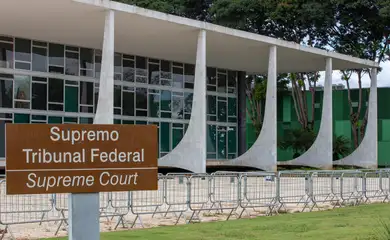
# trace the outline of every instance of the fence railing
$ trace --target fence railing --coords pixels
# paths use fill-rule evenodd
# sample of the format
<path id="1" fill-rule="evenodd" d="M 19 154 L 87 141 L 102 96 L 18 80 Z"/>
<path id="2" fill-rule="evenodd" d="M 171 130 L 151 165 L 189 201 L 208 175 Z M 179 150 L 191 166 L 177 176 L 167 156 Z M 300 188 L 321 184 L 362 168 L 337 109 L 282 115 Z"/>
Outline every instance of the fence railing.
<path id="1" fill-rule="evenodd" d="M 103 219 L 115 223 L 115 229 L 120 225 L 125 228 L 128 222 L 131 229 L 137 224 L 144 226 L 142 217 L 148 215 L 153 218 L 173 218 L 176 226 L 181 220 L 185 223 L 204 220 L 209 217 L 220 216 L 227 220 L 232 217 L 241 218 L 244 214 L 267 215 L 278 214 L 284 211 L 311 211 L 315 209 L 332 208 L 365 203 L 390 201 L 390 169 L 375 170 L 300 171 L 283 171 L 275 173 L 261 172 L 233 172 L 221 171 L 210 174 L 175 173 L 164 175 L 159 174 L 157 191 L 116 192 L 100 193 L 100 212 Z M 20 224 L 51 222 L 57 225 L 55 236 L 62 227 L 67 227 L 68 194 L 14 195 L 6 195 L 6 179 L 0 181 L 0 222 L 5 228 L 0 239 L 2 239 L 7 231 L 13 237 L 10 226 Z"/>

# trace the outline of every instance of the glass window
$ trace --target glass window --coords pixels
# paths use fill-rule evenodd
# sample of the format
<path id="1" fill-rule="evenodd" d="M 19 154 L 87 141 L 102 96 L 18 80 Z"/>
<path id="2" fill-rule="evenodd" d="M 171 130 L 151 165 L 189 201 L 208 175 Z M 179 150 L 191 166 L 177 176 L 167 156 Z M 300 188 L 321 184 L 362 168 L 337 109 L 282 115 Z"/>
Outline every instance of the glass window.
<path id="1" fill-rule="evenodd" d="M 47 72 L 47 64 L 48 66 L 47 59 L 47 50 L 46 48 L 38 47 L 33 47 L 32 64 L 32 70 L 35 71 L 43 72 Z"/>
<path id="2" fill-rule="evenodd" d="M 216 155 L 215 157 L 216 151 L 216 143 L 217 137 L 216 126 L 214 125 L 208 125 L 207 130 L 207 158 L 210 159 L 216 159 Z"/>
<path id="3" fill-rule="evenodd" d="M 30 115 L 28 114 L 21 114 L 15 113 L 14 116 L 14 123 L 30 123 Z"/>
<path id="4" fill-rule="evenodd" d="M 160 98 L 159 94 L 150 94 L 149 92 L 149 116 L 152 117 L 159 117 L 160 103 Z"/>
<path id="5" fill-rule="evenodd" d="M 218 92 L 222 92 L 224 93 L 226 92 L 227 82 L 226 75 L 222 74 L 218 74 L 218 80 L 217 78 L 218 86 Z"/>
<path id="6" fill-rule="evenodd" d="M 0 79 L 0 90 L 1 98 L 0 107 L 5 108 L 12 108 L 13 90 L 13 82 L 12 80 L 8 80 Z"/>
<path id="7" fill-rule="evenodd" d="M 183 119 L 184 110 L 183 101 L 183 97 L 181 96 L 173 95 L 172 98 L 172 118 L 181 119 Z"/>
<path id="8" fill-rule="evenodd" d="M 134 61 L 132 60 L 124 59 L 123 62 L 123 81 L 132 82 L 134 82 L 134 77 L 135 79 L 134 73 L 135 75 L 134 65 Z"/>
<path id="9" fill-rule="evenodd" d="M 14 100 L 15 108 L 25 108 L 29 109 L 30 107 L 30 87 L 31 81 L 30 76 L 15 75 L 14 78 Z"/>
<path id="10" fill-rule="evenodd" d="M 64 81 L 63 79 L 49 78 L 49 102 L 58 103 L 63 103 L 64 97 Z"/>
<path id="11" fill-rule="evenodd" d="M 173 87 L 178 88 L 183 88 L 184 80 L 184 75 L 183 68 L 175 67 L 172 68 L 173 72 Z"/>
<path id="12" fill-rule="evenodd" d="M 115 53 L 114 58 L 114 80 L 122 80 L 122 54 L 118 53 Z"/>
<path id="13" fill-rule="evenodd" d="M 173 130 L 172 128 L 172 149 L 174 149 L 179 143 L 182 140 L 183 136 L 183 129 L 178 128 L 174 128 Z"/>
<path id="14" fill-rule="evenodd" d="M 185 83 L 185 88 L 193 89 L 194 87 L 195 69 L 195 65 L 191 64 L 186 64 L 184 65 Z"/>
<path id="15" fill-rule="evenodd" d="M 10 43 L 0 42 L 0 67 L 5 68 L 13 68 L 13 44 Z"/>
<path id="16" fill-rule="evenodd" d="M 228 98 L 228 116 L 235 116 L 237 115 L 237 111 L 236 98 Z"/>
<path id="17" fill-rule="evenodd" d="M 218 121 L 221 122 L 226 122 L 227 120 L 227 105 L 226 101 L 220 101 L 220 96 L 218 99 L 218 106 L 217 111 L 218 109 Z"/>
<path id="18" fill-rule="evenodd" d="M 192 109 L 192 105 L 193 95 L 192 93 L 185 92 L 187 93 L 184 93 L 184 105 L 185 119 L 190 119 Z"/>
<path id="19" fill-rule="evenodd" d="M 123 91 L 123 102 L 122 109 L 123 113 L 121 114 L 128 116 L 134 116 L 134 94 L 135 96 L 134 92 Z"/>
<path id="20" fill-rule="evenodd" d="M 136 91 L 136 108 L 139 109 L 143 109 L 147 110 L 147 89 L 145 88 L 137 88 Z"/>
<path id="21" fill-rule="evenodd" d="M 146 78 L 147 74 L 147 70 L 146 72 L 147 64 L 147 59 L 145 57 L 137 56 L 136 57 L 136 75 L 139 76 L 145 76 Z"/>
<path id="22" fill-rule="evenodd" d="M 159 85 L 160 84 L 160 80 L 159 78 L 160 74 L 159 69 L 160 68 L 158 64 L 149 64 L 149 70 L 148 68 L 149 74 L 149 84 Z"/>
<path id="23" fill-rule="evenodd" d="M 169 152 L 170 150 L 170 123 L 165 122 L 161 122 L 160 125 L 160 146 L 161 152 Z"/>
<path id="24" fill-rule="evenodd" d="M 161 60 L 161 68 L 160 77 L 164 79 L 168 79 L 170 80 L 172 78 L 171 69 L 171 62 L 165 60 Z M 164 85 L 168 85 L 166 84 L 161 84 Z M 167 81 L 169 82 L 171 81 Z"/>
<path id="25" fill-rule="evenodd" d="M 64 45 L 50 43 L 49 46 L 49 71 L 51 72 L 62 73 L 63 75 L 64 71 L 64 67 L 63 69 L 64 63 Z"/>
<path id="26" fill-rule="evenodd" d="M 122 120 L 120 119 L 114 119 L 114 124 L 121 124 Z"/>
<path id="27" fill-rule="evenodd" d="M 80 117 L 79 119 L 79 123 L 82 124 L 93 124 L 93 118 Z"/>
<path id="28" fill-rule="evenodd" d="M 47 84 L 44 82 L 35 82 L 35 77 L 33 77 L 32 90 L 32 109 L 41 110 L 46 110 L 47 108 Z"/>
<path id="29" fill-rule="evenodd" d="M 48 118 L 48 123 L 51 124 L 62 124 L 62 117 L 50 116 Z"/>
<path id="30" fill-rule="evenodd" d="M 64 119 L 63 123 L 65 124 L 69 124 L 78 123 L 78 121 L 77 117 L 64 117 Z"/>
<path id="31" fill-rule="evenodd" d="M 237 72 L 235 71 L 228 71 L 228 93 L 236 93 L 236 86 L 237 76 Z"/>
<path id="32" fill-rule="evenodd" d="M 236 157 L 237 149 L 237 134 L 236 127 L 228 127 L 228 148 L 229 158 L 233 158 Z"/>
<path id="33" fill-rule="evenodd" d="M 5 124 L 8 123 L 12 123 L 12 121 L 10 120 L 0 120 L 0 157 L 5 157 Z"/>
<path id="34" fill-rule="evenodd" d="M 94 65 L 94 51 L 93 49 L 85 48 L 80 48 L 80 69 L 85 69 L 92 70 Z M 87 76 L 89 75 L 85 75 L 83 76 Z"/>
<path id="35" fill-rule="evenodd" d="M 207 107 L 208 118 L 206 118 L 210 121 L 216 121 L 216 109 L 217 105 L 216 96 L 208 95 L 207 96 L 208 109 Z"/>
<path id="36" fill-rule="evenodd" d="M 78 76 L 79 74 L 79 56 L 78 52 L 66 52 L 65 72 L 65 74 L 70 75 Z"/>
<path id="37" fill-rule="evenodd" d="M 218 129 L 218 159 L 226 159 L 227 157 L 227 140 L 226 131 L 226 127 L 219 126 Z"/>
<path id="38" fill-rule="evenodd" d="M 214 85 L 215 87 L 216 83 L 216 68 L 214 68 L 208 67 L 207 70 L 207 84 L 210 85 Z M 211 89 L 210 91 L 212 91 Z"/>
<path id="39" fill-rule="evenodd" d="M 31 62 L 31 40 L 16 38 L 15 39 L 15 61 Z"/>
<path id="40" fill-rule="evenodd" d="M 161 90 L 161 104 L 160 104 L 162 112 L 163 111 L 171 111 L 171 92 L 167 90 Z"/>
<path id="41" fill-rule="evenodd" d="M 78 112 L 78 97 L 79 95 L 78 91 L 78 87 L 74 86 L 65 86 L 65 112 Z"/>
<path id="42" fill-rule="evenodd" d="M 121 108 L 122 102 L 122 95 L 121 97 L 122 90 L 122 86 L 120 85 L 115 85 L 114 88 L 114 107 Z"/>
<path id="43" fill-rule="evenodd" d="M 93 105 L 93 99 L 94 91 L 93 93 L 94 84 L 95 83 L 91 82 L 80 81 L 80 100 L 80 104 L 89 105 Z"/>

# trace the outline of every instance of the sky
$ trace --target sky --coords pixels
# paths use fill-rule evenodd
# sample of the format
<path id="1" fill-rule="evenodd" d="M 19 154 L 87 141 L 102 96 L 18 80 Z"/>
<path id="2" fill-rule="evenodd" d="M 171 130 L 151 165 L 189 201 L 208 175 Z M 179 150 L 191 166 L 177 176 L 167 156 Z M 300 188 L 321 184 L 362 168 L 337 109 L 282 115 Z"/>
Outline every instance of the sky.
<path id="1" fill-rule="evenodd" d="M 390 83 L 389 79 L 390 77 L 390 62 L 388 61 L 386 62 L 381 64 L 382 69 L 379 73 L 377 77 L 377 86 L 380 87 L 390 87 Z M 333 71 L 333 84 L 340 84 L 340 83 L 345 85 L 345 81 L 341 80 L 341 75 L 340 71 Z M 370 85 L 370 79 L 368 75 L 369 74 L 365 74 L 362 79 L 362 87 L 367 89 Z M 351 77 L 350 83 L 350 87 L 353 88 L 358 88 L 357 75 L 353 74 Z M 324 80 L 325 72 L 320 72 L 321 76 L 319 80 L 318 85 L 324 85 Z"/>

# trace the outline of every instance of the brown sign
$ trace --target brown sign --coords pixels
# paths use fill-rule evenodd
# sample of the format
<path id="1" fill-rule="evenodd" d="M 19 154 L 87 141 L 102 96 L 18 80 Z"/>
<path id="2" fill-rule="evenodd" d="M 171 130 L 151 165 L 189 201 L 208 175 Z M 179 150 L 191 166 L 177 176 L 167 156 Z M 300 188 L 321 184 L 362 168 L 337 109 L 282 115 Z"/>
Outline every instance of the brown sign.
<path id="1" fill-rule="evenodd" d="M 54 193 L 85 193 L 115 191 L 157 190 L 157 178 L 158 174 L 157 159 L 158 144 L 157 139 L 157 125 L 125 125 L 39 124 L 6 124 L 6 170 L 7 194 L 31 194 Z"/>

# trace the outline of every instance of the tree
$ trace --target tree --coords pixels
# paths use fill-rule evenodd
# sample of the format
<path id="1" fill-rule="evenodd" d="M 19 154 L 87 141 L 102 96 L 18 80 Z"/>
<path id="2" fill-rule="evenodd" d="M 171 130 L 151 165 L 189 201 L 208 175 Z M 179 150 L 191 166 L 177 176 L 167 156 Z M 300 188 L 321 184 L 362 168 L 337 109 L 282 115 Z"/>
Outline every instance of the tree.
<path id="1" fill-rule="evenodd" d="M 330 45 L 338 52 L 375 61 L 379 63 L 385 60 L 385 54 L 389 41 L 386 29 L 390 22 L 387 13 L 381 10 L 386 8 L 389 4 L 388 1 L 379 1 L 383 3 L 378 5 L 378 1 L 368 0 L 333 0 L 336 11 L 335 18 L 337 23 L 329 30 L 334 37 L 330 40 Z M 367 123 L 368 111 L 367 107 L 362 123 L 359 122 L 361 114 L 363 101 L 362 98 L 362 85 L 361 83 L 363 75 L 367 73 L 368 69 L 351 69 L 342 72 L 342 79 L 346 81 L 350 111 L 350 117 L 354 147 L 356 148 L 364 137 L 365 129 Z M 352 101 L 350 91 L 350 86 L 349 82 L 352 74 L 356 74 L 358 79 L 359 95 L 358 104 L 355 111 L 352 105 Z"/>
<path id="2" fill-rule="evenodd" d="M 279 147 L 284 150 L 288 150 L 289 149 L 293 150 L 293 158 L 297 158 L 298 157 L 305 152 L 311 147 L 313 143 L 316 138 L 316 133 L 309 129 L 305 129 L 299 128 L 298 129 L 286 130 L 284 136 L 283 140 L 279 141 Z"/>

